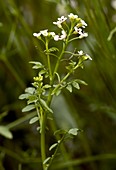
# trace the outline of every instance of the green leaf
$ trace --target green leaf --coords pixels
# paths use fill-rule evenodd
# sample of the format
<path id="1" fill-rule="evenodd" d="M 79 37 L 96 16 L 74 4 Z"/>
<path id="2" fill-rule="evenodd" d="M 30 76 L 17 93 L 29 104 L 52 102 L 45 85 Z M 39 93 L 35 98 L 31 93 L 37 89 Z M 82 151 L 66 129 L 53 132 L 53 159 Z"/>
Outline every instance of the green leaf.
<path id="1" fill-rule="evenodd" d="M 39 75 L 44 74 L 48 71 L 44 70 L 46 69 L 42 70 L 39 72 Z"/>
<path id="2" fill-rule="evenodd" d="M 77 79 L 74 81 L 80 83 L 78 84 L 88 85 L 85 81 L 78 79 Z"/>
<path id="3" fill-rule="evenodd" d="M 55 93 L 57 97 L 61 92 L 61 89 L 57 89 Z"/>
<path id="4" fill-rule="evenodd" d="M 73 128 L 69 130 L 68 133 L 75 136 L 78 134 L 79 129 L 75 128 Z"/>
<path id="5" fill-rule="evenodd" d="M 70 70 L 69 71 L 73 70 L 76 64 L 76 62 L 71 60 L 68 66 L 66 66 L 66 69 Z"/>
<path id="6" fill-rule="evenodd" d="M 9 139 L 12 139 L 13 137 L 13 136 L 9 129 L 5 126 L 0 126 L 0 134 L 5 137 Z"/>
<path id="7" fill-rule="evenodd" d="M 41 105 L 44 110 L 50 113 L 54 113 L 53 112 L 48 106 L 46 102 L 42 99 L 39 100 Z"/>
<path id="8" fill-rule="evenodd" d="M 39 65 L 35 65 L 31 68 L 36 69 L 43 68 L 43 66 Z"/>
<path id="9" fill-rule="evenodd" d="M 25 107 L 22 109 L 22 112 L 27 112 L 32 110 L 35 109 L 35 105 L 29 105 Z"/>
<path id="10" fill-rule="evenodd" d="M 79 89 L 80 89 L 80 87 L 78 83 L 74 81 L 73 80 L 72 84 L 74 88 Z"/>
<path id="11" fill-rule="evenodd" d="M 59 49 L 55 47 L 52 47 L 48 49 L 49 54 L 51 52 L 59 51 Z M 46 51 L 45 50 L 45 52 L 46 52 Z"/>
<path id="12" fill-rule="evenodd" d="M 31 95 L 27 98 L 30 99 L 26 102 L 29 104 L 37 102 L 37 96 L 35 95 Z"/>
<path id="13" fill-rule="evenodd" d="M 25 93 L 27 94 L 21 94 L 19 97 L 20 100 L 26 99 L 31 95 L 29 94 Z"/>
<path id="14" fill-rule="evenodd" d="M 49 157 L 45 159 L 43 163 L 44 164 L 45 164 L 52 158 L 50 157 Z"/>
<path id="15" fill-rule="evenodd" d="M 42 87 L 45 89 L 50 88 L 52 86 L 48 84 L 47 84 Z"/>
<path id="16" fill-rule="evenodd" d="M 39 62 L 33 61 L 28 62 L 35 65 L 31 68 L 36 69 L 43 68 L 44 66 Z"/>
<path id="17" fill-rule="evenodd" d="M 35 88 L 33 87 L 29 87 L 25 89 L 25 92 L 30 94 L 34 94 L 35 90 Z"/>
<path id="18" fill-rule="evenodd" d="M 38 121 L 40 119 L 37 117 L 38 116 L 34 117 L 29 121 L 29 124 L 32 124 Z"/>
<path id="19" fill-rule="evenodd" d="M 81 65 L 82 63 L 82 62 L 89 59 L 90 60 L 92 60 L 92 58 L 87 54 L 84 55 L 79 57 L 79 60 L 78 65 L 83 66 Z"/>
<path id="20" fill-rule="evenodd" d="M 30 61 L 29 63 L 37 65 L 38 63 L 38 65 L 42 65 L 43 64 L 37 61 Z"/>
<path id="21" fill-rule="evenodd" d="M 58 145 L 58 143 L 54 143 L 54 144 L 50 146 L 49 151 L 50 151 Z"/>
<path id="22" fill-rule="evenodd" d="M 72 87 L 69 83 L 67 87 L 66 85 L 66 89 L 70 92 L 72 92 Z"/>

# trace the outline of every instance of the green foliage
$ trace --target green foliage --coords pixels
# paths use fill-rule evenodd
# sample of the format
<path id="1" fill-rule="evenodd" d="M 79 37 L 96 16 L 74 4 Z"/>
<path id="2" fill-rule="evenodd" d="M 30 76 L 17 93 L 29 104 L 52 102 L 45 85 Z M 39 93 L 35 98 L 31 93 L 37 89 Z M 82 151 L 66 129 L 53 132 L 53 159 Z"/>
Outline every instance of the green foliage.
<path id="1" fill-rule="evenodd" d="M 46 142 L 45 137 L 46 121 L 48 117 L 48 113 L 53 115 L 53 111 L 50 107 L 52 101 L 52 97 L 55 95 L 59 95 L 64 88 L 65 88 L 70 92 L 72 92 L 72 86 L 75 88 L 79 90 L 80 88 L 79 84 L 78 84 L 77 80 L 71 80 L 69 79 L 75 71 L 78 68 L 83 66 L 83 61 L 90 59 L 89 55 L 83 53 L 83 51 L 79 51 L 77 56 L 75 54 L 76 58 L 78 56 L 77 61 L 73 61 L 73 58 L 72 60 L 74 54 L 71 52 L 67 52 L 72 55 L 69 59 L 68 67 L 67 65 L 66 68 L 68 71 L 64 77 L 60 78 L 61 77 L 58 72 L 58 68 L 60 67 L 60 63 L 63 58 L 64 58 L 64 54 L 67 47 L 72 41 L 77 39 L 81 39 L 87 36 L 88 34 L 83 32 L 82 28 L 85 28 L 87 25 L 84 20 L 83 20 L 76 15 L 75 15 L 71 13 L 67 16 L 70 22 L 70 25 L 67 21 L 66 23 L 67 17 L 62 16 L 60 19 L 59 17 L 57 22 L 53 22 L 53 24 L 57 25 L 61 30 L 62 35 L 57 34 L 53 32 L 48 32 L 48 30 L 43 30 L 38 33 L 33 33 L 34 36 L 38 39 L 44 44 L 45 48 L 44 52 L 45 52 L 47 60 L 47 66 L 45 66 L 41 63 L 36 61 L 31 61 L 30 63 L 35 65 L 31 68 L 39 70 L 39 72 L 37 76 L 33 78 L 34 82 L 31 84 L 35 87 L 30 87 L 26 88 L 25 92 L 26 93 L 19 96 L 19 99 L 27 99 L 27 106 L 23 108 L 22 112 L 25 112 L 30 111 L 36 108 L 37 114 L 37 116 L 31 119 L 29 123 L 32 124 L 38 121 L 39 121 L 40 126 L 39 131 L 40 129 L 41 139 L 41 150 L 42 164 L 43 170 L 48 170 L 52 165 L 52 163 L 62 142 L 66 139 L 68 135 L 72 135 L 76 136 L 78 132 L 78 128 L 71 129 L 67 132 L 68 131 L 64 131 L 63 137 L 56 143 L 52 145 L 49 149 L 51 151 L 52 149 L 56 147 L 54 154 L 50 157 L 46 157 L 46 152 L 45 148 Z M 62 49 L 60 53 L 56 47 L 53 47 L 49 48 L 50 40 L 51 40 L 54 39 L 54 41 L 61 41 L 62 45 Z M 59 53 L 54 55 L 57 56 L 57 60 L 54 66 L 54 70 L 52 69 L 51 64 L 51 60 L 50 56 L 53 55 L 54 51 Z M 54 83 L 56 82 L 55 78 L 57 74 L 58 82 L 59 83 L 55 84 Z M 78 36 L 76 37 L 71 39 L 71 38 L 74 33 Z M 68 30 L 64 28 L 64 23 L 68 26 Z M 47 84 L 43 83 L 46 79 Z M 85 81 L 80 81 L 83 82 Z"/>

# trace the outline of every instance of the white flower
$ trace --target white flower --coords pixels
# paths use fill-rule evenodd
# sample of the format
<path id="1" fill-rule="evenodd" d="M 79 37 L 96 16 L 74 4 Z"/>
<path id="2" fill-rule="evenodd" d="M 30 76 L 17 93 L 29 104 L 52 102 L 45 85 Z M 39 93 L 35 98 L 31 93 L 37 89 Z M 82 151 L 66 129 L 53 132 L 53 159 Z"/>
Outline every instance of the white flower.
<path id="1" fill-rule="evenodd" d="M 78 53 L 79 55 L 83 55 L 84 54 L 82 50 L 78 51 Z"/>
<path id="2" fill-rule="evenodd" d="M 58 18 L 58 21 L 62 22 L 61 23 L 67 20 L 67 17 L 61 16 L 61 18 Z"/>
<path id="3" fill-rule="evenodd" d="M 62 25 L 61 24 L 67 20 L 67 17 L 61 16 L 61 18 L 58 18 L 58 21 L 52 23 L 56 25 L 60 28 L 62 28 Z"/>
<path id="4" fill-rule="evenodd" d="M 48 32 L 48 29 L 44 30 L 43 30 L 38 33 L 33 33 L 33 37 L 34 36 L 41 39 L 41 35 L 43 35 L 45 37 L 50 36 L 54 37 L 55 35 L 55 33 L 53 32 Z"/>
<path id="5" fill-rule="evenodd" d="M 60 35 L 55 35 L 54 38 L 55 41 L 61 40 L 65 39 L 67 35 L 65 31 L 63 29 L 62 31 L 62 35 L 58 36 Z"/>
<path id="6" fill-rule="evenodd" d="M 83 33 L 82 34 L 81 33 L 79 37 L 80 39 L 88 36 L 88 33 Z"/>
<path id="7" fill-rule="evenodd" d="M 38 38 L 39 37 L 41 36 L 41 33 L 33 33 L 33 36 Z"/>
<path id="8" fill-rule="evenodd" d="M 53 38 L 55 35 L 55 33 L 53 32 L 49 32 L 49 33 Z"/>
<path id="9" fill-rule="evenodd" d="M 81 38 L 89 36 L 88 35 L 88 33 L 86 33 L 82 32 L 82 29 L 77 27 L 76 25 L 74 28 L 75 29 L 74 34 L 77 34 L 75 33 L 79 34 L 79 38 L 81 39 Z"/>
<path id="10" fill-rule="evenodd" d="M 61 40 L 66 38 L 67 35 L 65 31 L 63 30 L 62 29 L 62 34 L 59 39 Z"/>
<path id="11" fill-rule="evenodd" d="M 69 19 L 73 20 L 78 18 L 78 16 L 73 14 L 74 13 L 71 13 L 68 15 Z"/>
<path id="12" fill-rule="evenodd" d="M 59 35 L 55 35 L 54 38 L 55 41 L 58 41 L 59 39 Z"/>
<path id="13" fill-rule="evenodd" d="M 76 25 L 74 28 L 76 33 L 80 34 L 81 36 L 82 33 L 82 29 L 77 27 Z"/>
<path id="14" fill-rule="evenodd" d="M 48 29 L 40 31 L 40 33 L 44 36 L 48 36 Z"/>
<path id="15" fill-rule="evenodd" d="M 53 24 L 59 26 L 57 27 L 62 28 L 61 23 L 60 21 L 56 21 L 58 22 L 53 22 Z"/>
<path id="16" fill-rule="evenodd" d="M 83 20 L 81 18 L 81 23 L 83 28 L 85 28 L 87 25 L 87 23 Z"/>
<path id="17" fill-rule="evenodd" d="M 86 56 L 87 56 L 89 60 L 93 60 L 92 59 L 87 53 Z"/>

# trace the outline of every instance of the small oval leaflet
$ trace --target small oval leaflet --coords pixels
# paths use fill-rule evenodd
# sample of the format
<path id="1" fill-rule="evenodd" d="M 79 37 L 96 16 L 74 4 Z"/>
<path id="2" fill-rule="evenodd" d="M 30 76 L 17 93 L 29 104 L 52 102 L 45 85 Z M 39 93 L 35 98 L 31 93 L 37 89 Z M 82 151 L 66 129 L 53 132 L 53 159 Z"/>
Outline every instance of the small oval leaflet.
<path id="1" fill-rule="evenodd" d="M 72 82 L 73 87 L 77 89 L 80 89 L 80 87 L 78 83 L 74 81 L 75 82 Z"/>
<path id="2" fill-rule="evenodd" d="M 9 129 L 5 126 L 0 126 L 0 134 L 5 137 L 11 139 L 13 138 L 13 136 Z"/>
<path id="3" fill-rule="evenodd" d="M 58 145 L 58 143 L 54 143 L 54 144 L 50 146 L 49 151 L 50 151 Z"/>
<path id="4" fill-rule="evenodd" d="M 45 164 L 52 158 L 50 157 L 49 157 L 45 159 L 43 163 L 44 164 Z"/>
<path id="5" fill-rule="evenodd" d="M 35 109 L 35 105 L 29 105 L 25 107 L 22 109 L 22 112 L 27 112 L 32 110 Z"/>
<path id="6" fill-rule="evenodd" d="M 33 87 L 29 87 L 25 89 L 25 92 L 31 94 L 33 94 L 35 92 L 35 88 Z"/>
<path id="7" fill-rule="evenodd" d="M 43 99 L 40 99 L 39 101 L 41 105 L 43 108 L 44 109 L 46 109 L 44 110 L 50 113 L 53 113 L 52 108 L 51 110 Z"/>
<path id="8" fill-rule="evenodd" d="M 70 92 L 72 92 L 72 86 L 69 84 L 70 85 L 66 86 L 66 89 Z"/>
<path id="9" fill-rule="evenodd" d="M 40 119 L 36 116 L 34 117 L 31 119 L 30 118 L 29 124 L 32 124 L 38 121 Z"/>
<path id="10" fill-rule="evenodd" d="M 68 133 L 75 136 L 78 134 L 79 129 L 75 128 L 73 128 L 69 130 Z"/>
<path id="11" fill-rule="evenodd" d="M 20 100 L 26 99 L 31 95 L 27 93 L 25 94 L 21 94 L 19 97 Z"/>

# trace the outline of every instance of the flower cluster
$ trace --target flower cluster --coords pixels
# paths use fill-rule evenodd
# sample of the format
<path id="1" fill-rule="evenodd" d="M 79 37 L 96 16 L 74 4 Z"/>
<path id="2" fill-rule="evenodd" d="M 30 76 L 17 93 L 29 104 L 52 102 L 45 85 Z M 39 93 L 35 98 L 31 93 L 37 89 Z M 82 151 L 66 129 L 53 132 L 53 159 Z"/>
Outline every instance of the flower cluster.
<path id="1" fill-rule="evenodd" d="M 67 20 L 67 17 L 61 16 L 61 18 L 58 18 L 58 21 L 52 23 L 56 25 L 60 28 L 62 28 L 62 25 L 61 24 Z"/>
<path id="2" fill-rule="evenodd" d="M 80 40 L 81 38 L 89 36 L 88 35 L 88 33 L 84 33 L 82 29 L 77 27 L 76 25 L 74 28 L 74 32 L 72 33 L 76 34 L 80 34 L 79 35 Z"/>
<path id="3" fill-rule="evenodd" d="M 71 23 L 71 27 L 72 25 L 73 27 L 72 31 L 69 36 L 74 35 L 72 34 L 76 34 L 79 39 L 83 38 L 88 36 L 88 33 L 85 33 L 83 30 L 87 25 L 85 21 L 80 18 L 76 15 L 75 15 L 72 13 L 71 12 L 68 16 L 68 18 L 64 16 L 61 16 L 60 19 L 59 17 L 57 21 L 53 22 L 53 24 L 57 26 L 57 27 L 61 29 L 61 34 L 55 34 L 55 32 L 48 32 L 48 29 L 40 31 L 39 33 L 35 33 L 32 35 L 38 38 L 38 39 L 42 39 L 42 35 L 44 37 L 51 37 L 49 38 L 56 40 L 54 41 L 63 40 L 65 41 L 68 35 L 69 29 L 67 30 L 64 29 L 63 26 L 65 23 L 67 26 L 66 20 L 69 19 Z"/>
<path id="4" fill-rule="evenodd" d="M 71 21 L 72 19 L 72 21 L 78 18 L 78 16 L 71 13 L 68 15 L 68 16 Z"/>
<path id="5" fill-rule="evenodd" d="M 55 35 L 55 33 L 53 32 L 48 32 L 48 29 L 44 30 L 43 30 L 38 33 L 33 33 L 33 37 L 34 36 L 41 39 L 41 35 L 45 36 L 43 37 L 48 37 L 49 36 L 54 37 Z"/>
<path id="6" fill-rule="evenodd" d="M 58 36 L 60 35 L 55 35 L 54 38 L 55 41 L 61 40 L 65 39 L 67 35 L 65 31 L 64 30 L 60 31 L 62 32 L 62 35 Z"/>

